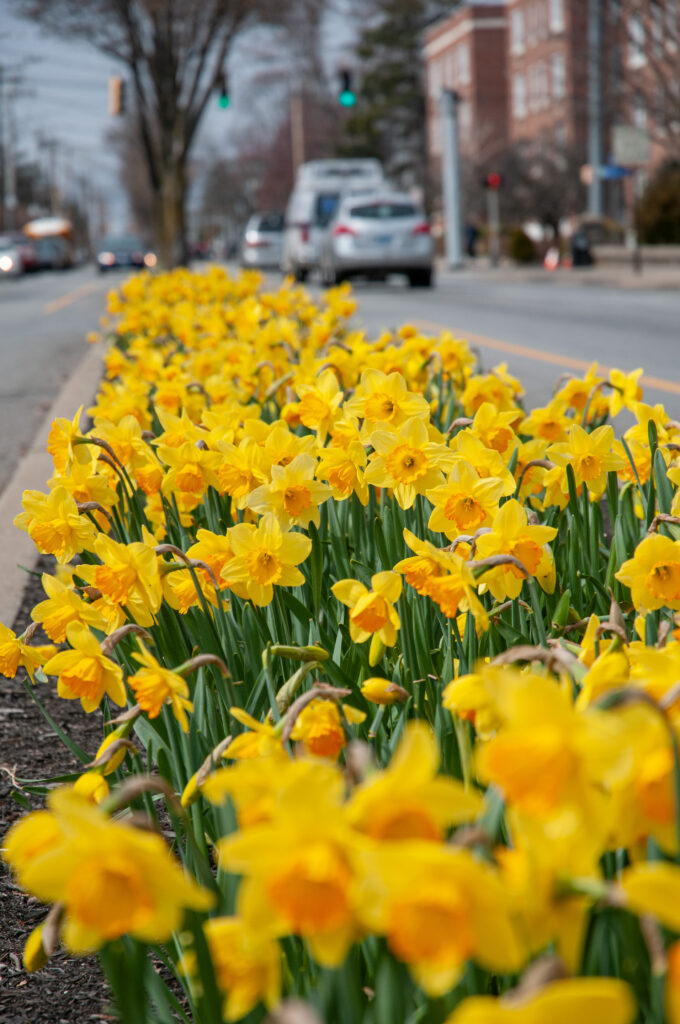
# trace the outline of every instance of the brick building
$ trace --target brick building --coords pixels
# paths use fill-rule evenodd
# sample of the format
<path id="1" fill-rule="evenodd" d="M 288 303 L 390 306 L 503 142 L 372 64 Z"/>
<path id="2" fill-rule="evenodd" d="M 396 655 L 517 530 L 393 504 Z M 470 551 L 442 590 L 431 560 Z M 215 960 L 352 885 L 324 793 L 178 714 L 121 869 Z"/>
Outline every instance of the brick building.
<path id="1" fill-rule="evenodd" d="M 508 138 L 508 106 L 506 60 L 507 15 L 503 0 L 468 0 L 445 19 L 437 23 L 428 33 L 424 48 L 427 82 L 428 145 L 433 162 L 438 163 L 441 157 L 442 147 L 439 97 L 443 88 L 454 89 L 461 99 L 458 109 L 460 146 L 463 154 L 475 163 L 482 163 L 492 159 L 507 146 Z"/>
<path id="2" fill-rule="evenodd" d="M 441 159 L 441 131 L 437 99 L 443 87 L 454 88 L 461 98 L 458 109 L 460 147 L 463 157 L 477 165 L 488 165 L 506 149 L 519 147 L 529 154 L 540 151 L 573 166 L 587 162 L 589 56 L 588 29 L 589 0 L 465 0 L 430 28 L 424 43 L 428 97 L 428 149 L 436 175 Z M 647 172 L 668 156 L 680 157 L 680 0 L 600 0 L 600 65 L 603 163 L 612 155 L 612 127 L 617 124 L 633 125 L 648 132 L 652 143 Z M 618 185 L 608 190 L 612 199 Z"/>

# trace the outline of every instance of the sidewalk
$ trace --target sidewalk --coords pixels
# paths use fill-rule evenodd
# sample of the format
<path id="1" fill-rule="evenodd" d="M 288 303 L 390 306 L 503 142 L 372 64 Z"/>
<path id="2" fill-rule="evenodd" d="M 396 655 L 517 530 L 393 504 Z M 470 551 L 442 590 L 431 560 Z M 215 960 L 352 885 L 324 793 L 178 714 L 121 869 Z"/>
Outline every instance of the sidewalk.
<path id="1" fill-rule="evenodd" d="M 0 495 L 0 578 L 3 584 L 0 590 L 0 622 L 10 629 L 19 609 L 28 577 L 22 566 L 32 569 L 39 556 L 29 535 L 13 526 L 13 520 L 22 510 L 21 500 L 24 489 L 46 490 L 47 481 L 54 473 L 53 461 L 46 449 L 47 439 L 52 422 L 57 417 L 72 419 L 81 403 L 86 407 L 94 400 L 102 374 L 103 349 L 100 344 L 90 347 L 74 372 L 62 388 L 36 434 L 29 449 Z"/>
<path id="2" fill-rule="evenodd" d="M 476 277 L 484 277 L 499 283 L 525 283 L 567 286 L 587 286 L 617 288 L 635 290 L 649 290 L 680 291 L 680 265 L 660 264 L 644 266 L 641 273 L 636 273 L 630 265 L 612 264 L 598 264 L 591 267 L 575 268 L 564 267 L 552 272 L 546 270 L 539 264 L 523 266 L 503 261 L 499 267 L 492 267 L 486 257 L 480 257 L 475 260 L 467 260 L 463 268 L 456 271 L 449 270 L 443 257 L 437 260 L 437 276 L 460 275 L 472 275 Z"/>

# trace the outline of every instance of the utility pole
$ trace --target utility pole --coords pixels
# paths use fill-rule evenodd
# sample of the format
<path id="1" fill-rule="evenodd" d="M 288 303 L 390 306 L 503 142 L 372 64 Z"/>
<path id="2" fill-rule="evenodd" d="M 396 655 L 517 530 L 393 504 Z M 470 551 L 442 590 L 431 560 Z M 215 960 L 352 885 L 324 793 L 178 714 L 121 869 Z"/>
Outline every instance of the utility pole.
<path id="1" fill-rule="evenodd" d="M 301 87 L 291 93 L 290 102 L 291 142 L 293 173 L 294 178 L 299 166 L 305 162 L 304 102 L 304 95 Z"/>
<path id="2" fill-rule="evenodd" d="M 588 0 L 588 162 L 594 172 L 588 187 L 588 212 L 595 217 L 602 217 L 602 180 L 598 171 L 603 163 L 602 156 L 602 21 L 601 0 Z"/>
<path id="3" fill-rule="evenodd" d="M 2 152 L 3 156 L 2 180 L 3 184 L 2 206 L 3 210 L 3 229 L 8 230 L 14 230 L 16 217 L 17 198 L 16 193 L 16 180 L 14 122 L 12 106 L 14 98 L 14 87 L 13 80 L 7 77 L 4 68 L 0 67 L 0 107 Z"/>
<path id="4" fill-rule="evenodd" d="M 452 90 L 444 89 L 440 96 L 440 105 L 443 133 L 443 192 L 446 233 L 446 258 L 449 269 L 458 269 L 463 266 L 461 200 L 457 113 L 457 106 L 460 101 L 458 94 Z"/>

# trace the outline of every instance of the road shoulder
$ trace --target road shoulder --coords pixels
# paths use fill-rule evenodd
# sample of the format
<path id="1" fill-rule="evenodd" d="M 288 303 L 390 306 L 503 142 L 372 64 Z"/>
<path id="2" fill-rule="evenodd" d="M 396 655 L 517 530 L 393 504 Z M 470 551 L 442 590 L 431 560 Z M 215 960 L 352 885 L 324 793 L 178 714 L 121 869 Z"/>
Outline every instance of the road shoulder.
<path id="1" fill-rule="evenodd" d="M 28 451 L 19 464 L 0 496 L 0 575 L 3 585 L 0 589 L 0 622 L 11 627 L 20 607 L 27 576 L 24 567 L 32 570 L 39 556 L 32 541 L 27 534 L 13 526 L 13 520 L 21 510 L 21 500 L 24 489 L 46 490 L 47 481 L 54 473 L 52 459 L 46 449 L 47 439 L 52 422 L 58 417 L 72 419 L 81 403 L 87 407 L 94 398 L 102 375 L 103 348 L 98 344 L 89 348 L 75 371 L 63 386 L 36 433 Z"/>

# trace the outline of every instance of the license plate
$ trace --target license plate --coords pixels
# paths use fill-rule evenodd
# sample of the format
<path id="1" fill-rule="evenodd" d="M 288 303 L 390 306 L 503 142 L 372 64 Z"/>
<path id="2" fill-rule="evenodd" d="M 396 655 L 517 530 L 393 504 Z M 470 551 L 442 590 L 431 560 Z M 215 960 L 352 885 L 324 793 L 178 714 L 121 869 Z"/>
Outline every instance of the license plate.
<path id="1" fill-rule="evenodd" d="M 390 244 L 393 240 L 393 235 L 378 235 L 374 237 L 377 244 L 385 245 Z"/>

